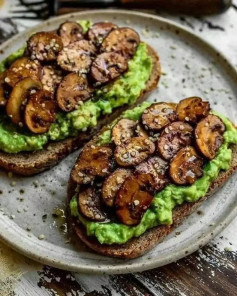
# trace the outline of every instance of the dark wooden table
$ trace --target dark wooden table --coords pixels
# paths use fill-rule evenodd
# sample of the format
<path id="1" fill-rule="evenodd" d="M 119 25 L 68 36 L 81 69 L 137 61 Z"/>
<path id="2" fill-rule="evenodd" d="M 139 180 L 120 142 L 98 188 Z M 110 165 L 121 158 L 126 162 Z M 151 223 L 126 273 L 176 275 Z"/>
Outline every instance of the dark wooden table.
<path id="1" fill-rule="evenodd" d="M 1 283 L 1 264 L 0 267 L 0 296 L 15 295 L 20 296 L 51 295 L 69 296 L 78 295 L 175 295 L 187 296 L 192 295 L 204 295 L 237 295 L 237 217 L 224 231 L 209 244 L 193 254 L 177 262 L 157 269 L 135 274 L 103 276 L 87 275 L 69 272 L 60 270 L 46 266 L 40 266 L 28 261 L 23 258 L 25 270 L 21 271 L 17 280 L 8 275 Z M 163 17 L 170 18 L 190 28 L 195 32 L 215 45 L 227 56 L 237 68 L 237 6 L 234 5 L 228 12 L 222 15 L 202 18 L 198 18 L 183 16 L 173 16 L 162 13 Z M 25 20 L 13 18 L 13 15 L 9 11 L 9 2 L 14 6 L 19 1 L 15 0 L 5 3 L 5 8 L 0 8 L 0 42 L 2 42 L 26 27 L 39 22 L 41 20 Z M 18 255 L 13 253 L 12 258 L 17 261 Z M 0 258 L 3 250 L 0 244 Z M 233 1 L 237 4 L 237 0 Z"/>

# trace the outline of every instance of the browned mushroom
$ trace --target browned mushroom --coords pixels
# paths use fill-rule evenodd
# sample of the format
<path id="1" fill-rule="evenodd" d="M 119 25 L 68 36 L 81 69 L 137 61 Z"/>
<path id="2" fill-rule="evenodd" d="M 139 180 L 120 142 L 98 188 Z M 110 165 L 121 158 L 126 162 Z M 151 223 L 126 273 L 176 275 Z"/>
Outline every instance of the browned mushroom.
<path id="1" fill-rule="evenodd" d="M 162 102 L 160 103 L 156 103 L 145 109 L 142 115 L 142 122 L 145 127 L 145 129 L 150 129 L 156 131 L 158 131 L 171 122 L 176 120 L 177 116 L 176 115 L 176 104 L 172 103 L 168 103 Z"/>
<path id="2" fill-rule="evenodd" d="M 48 65 L 43 67 L 42 76 L 41 80 L 43 87 L 43 89 L 52 93 L 53 94 L 61 81 L 63 77 L 63 75 L 62 70 L 54 66 Z"/>
<path id="3" fill-rule="evenodd" d="M 198 178 L 202 176 L 203 174 L 203 159 L 200 157 L 198 155 L 194 148 L 192 146 L 188 146 L 184 148 L 183 148 L 175 155 L 170 164 L 169 174 L 171 179 L 173 180 L 173 182 L 179 185 L 189 185 L 193 184 L 196 180 Z"/>
<path id="4" fill-rule="evenodd" d="M 6 75 L 6 71 L 1 73 L 0 74 L 0 107 L 5 106 L 7 103 L 8 98 L 9 98 L 11 88 L 9 86 L 5 81 Z"/>
<path id="5" fill-rule="evenodd" d="M 166 126 L 157 142 L 157 149 L 159 153 L 164 159 L 169 160 L 183 147 L 187 146 L 191 144 L 192 137 L 192 133 L 193 129 L 192 126 L 184 122 L 180 121 L 176 121 Z"/>
<path id="6" fill-rule="evenodd" d="M 89 71 L 91 64 L 96 52 L 96 48 L 93 44 L 86 40 L 82 40 L 72 43 L 68 44 L 70 45 L 64 47 L 63 49 L 59 54 L 57 58 L 58 65 L 63 69 L 67 71 L 74 72 L 78 72 L 81 74 L 86 73 Z"/>
<path id="7" fill-rule="evenodd" d="M 115 199 L 116 215 L 120 222 L 126 225 L 135 225 L 139 224 L 144 214 L 150 205 L 152 201 L 153 197 L 150 193 L 142 190 L 140 186 L 138 181 L 134 175 L 132 175 L 126 179 L 119 191 Z"/>
<path id="8" fill-rule="evenodd" d="M 179 120 L 183 121 L 187 121 L 193 123 L 195 123 L 202 118 L 208 115 L 208 114 L 210 110 L 210 106 L 209 102 L 202 101 L 202 99 L 198 97 L 192 97 L 181 100 L 179 103 L 176 110 L 178 117 Z"/>
<path id="9" fill-rule="evenodd" d="M 143 161 L 150 155 L 155 152 L 155 146 L 153 142 L 149 139 L 141 137 L 134 137 L 119 145 L 117 146 L 114 153 L 115 159 L 118 164 L 125 167 L 130 166 L 136 165 L 142 162 Z"/>
<path id="10" fill-rule="evenodd" d="M 90 187 L 85 189 L 78 194 L 78 204 L 79 212 L 85 216 L 87 218 L 91 220 L 101 222 L 105 220 L 106 219 L 106 215 L 102 208 L 102 207 L 99 195 L 95 190 L 94 188 Z"/>
<path id="11" fill-rule="evenodd" d="M 92 25 L 90 29 L 88 30 L 87 34 L 87 38 L 93 42 L 97 46 L 101 44 L 104 39 L 108 34 L 111 31 L 117 27 L 116 25 L 110 22 L 100 22 Z"/>
<path id="12" fill-rule="evenodd" d="M 215 158 L 216 154 L 216 153 L 223 142 L 223 134 L 225 130 L 225 126 L 221 119 L 215 115 L 208 115 L 208 116 L 200 121 L 197 125 L 195 129 L 195 133 L 196 143 L 200 151 L 206 158 L 211 159 Z"/>
<path id="13" fill-rule="evenodd" d="M 111 166 L 112 150 L 109 146 L 96 146 L 92 145 L 90 146 L 86 146 L 82 151 L 77 162 L 74 167 L 71 174 L 73 180 L 79 184 L 87 184 L 93 181 L 96 176 L 105 177 L 109 174 Z"/>
<path id="14" fill-rule="evenodd" d="M 110 175 L 107 178 L 104 182 L 102 188 L 102 196 L 104 203 L 108 206 L 112 207 L 114 204 L 115 197 L 125 180 L 131 173 L 131 171 L 127 169 L 118 168 Z"/>
<path id="15" fill-rule="evenodd" d="M 54 99 L 53 101 L 52 95 L 50 92 L 43 90 L 39 90 L 32 94 L 31 94 L 26 106 L 25 111 L 25 122 L 30 131 L 37 134 L 41 134 L 46 132 L 49 130 L 51 123 L 55 122 L 57 111 L 57 103 Z"/>
<path id="16" fill-rule="evenodd" d="M 27 48 L 29 53 L 32 60 L 38 59 L 40 61 L 51 61 L 56 60 L 58 54 L 63 48 L 63 44 L 61 38 L 57 34 L 50 32 L 39 32 L 34 34 L 29 38 L 29 39 L 27 43 Z"/>
<path id="17" fill-rule="evenodd" d="M 124 119 L 119 120 L 114 126 L 112 130 L 112 138 L 114 142 L 117 145 L 121 145 L 119 144 L 123 143 L 134 136 L 134 131 L 136 124 L 136 122 L 132 120 L 124 118 Z"/>
<path id="18" fill-rule="evenodd" d="M 32 61 L 28 58 L 26 57 L 22 57 L 13 62 L 12 64 L 6 73 L 5 82 L 11 86 L 12 87 L 14 87 L 17 83 L 23 79 L 28 78 L 39 80 L 41 79 L 42 72 L 42 68 L 38 61 Z"/>
<path id="19" fill-rule="evenodd" d="M 119 28 L 111 31 L 103 41 L 101 45 L 100 50 L 102 52 L 116 52 L 122 55 L 126 58 L 131 58 L 134 54 L 140 42 L 140 38 L 137 32 L 130 28 Z"/>
<path id="20" fill-rule="evenodd" d="M 79 24 L 75 22 L 67 21 L 60 25 L 59 30 L 59 35 L 61 36 L 64 47 L 71 43 L 84 39 L 83 33 L 83 29 L 80 24 Z"/>
<path id="21" fill-rule="evenodd" d="M 23 125 L 23 112 L 27 103 L 27 101 L 31 93 L 35 92 L 37 90 L 42 89 L 42 85 L 40 81 L 31 79 L 32 78 L 25 78 L 16 84 L 11 93 L 9 99 L 7 103 L 6 108 L 7 115 L 11 118 L 12 122 L 16 124 Z"/>
<path id="22" fill-rule="evenodd" d="M 88 84 L 88 80 L 84 77 L 75 73 L 71 73 L 64 77 L 57 90 L 57 101 L 60 108 L 64 111 L 68 112 L 74 110 L 79 104 L 80 103 L 86 100 L 91 97 L 93 91 L 92 89 Z"/>
<path id="23" fill-rule="evenodd" d="M 143 162 L 136 167 L 134 174 L 143 190 L 148 191 L 153 193 L 161 190 L 167 185 L 168 181 L 167 175 L 168 163 L 159 157 L 155 156 L 154 156 Z"/>
<path id="24" fill-rule="evenodd" d="M 139 137 L 149 138 L 149 136 L 147 132 L 143 127 L 141 124 L 137 124 L 135 130 L 135 134 Z"/>
<path id="25" fill-rule="evenodd" d="M 93 80 L 94 81 L 98 84 L 106 83 L 111 81 L 117 78 L 128 69 L 128 63 L 126 59 L 121 55 L 117 53 L 113 52 L 108 52 L 110 53 L 103 53 L 97 56 L 96 58 L 93 62 L 91 66 L 91 76 Z"/>

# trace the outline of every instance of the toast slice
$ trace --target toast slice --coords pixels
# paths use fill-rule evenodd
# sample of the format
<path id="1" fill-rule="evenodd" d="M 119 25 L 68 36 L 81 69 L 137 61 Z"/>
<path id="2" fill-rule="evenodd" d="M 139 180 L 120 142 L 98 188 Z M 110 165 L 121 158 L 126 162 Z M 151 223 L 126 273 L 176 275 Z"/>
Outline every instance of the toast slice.
<path id="1" fill-rule="evenodd" d="M 42 150 L 34 152 L 28 152 L 13 154 L 6 153 L 4 152 L 0 152 L 0 167 L 17 174 L 26 176 L 30 176 L 44 171 L 54 166 L 61 160 L 67 156 L 75 150 L 83 146 L 84 143 L 92 138 L 92 136 L 98 132 L 102 126 L 109 123 L 119 116 L 122 112 L 128 108 L 128 106 L 122 106 L 124 107 L 117 108 L 112 114 L 100 119 L 96 127 L 90 130 L 90 133 L 86 132 L 80 132 L 77 137 L 71 138 L 66 139 L 58 142 L 51 142 Z M 146 88 L 141 92 L 140 96 L 135 104 L 143 102 L 148 94 L 149 93 L 156 88 L 158 82 L 161 75 L 161 68 L 159 58 L 155 50 L 148 45 L 147 44 L 148 52 L 153 61 L 153 65 L 151 74 L 149 79 L 146 84 Z"/>
<path id="2" fill-rule="evenodd" d="M 204 201 L 215 193 L 230 177 L 237 169 L 237 145 L 232 145 L 232 158 L 229 171 L 221 171 L 217 179 L 212 183 L 206 196 L 202 198 L 196 202 L 185 203 L 182 205 L 175 208 L 173 212 L 173 225 L 162 225 L 152 228 L 148 230 L 138 238 L 133 238 L 126 243 L 121 245 L 119 244 L 108 245 L 99 243 L 96 238 L 87 236 L 85 229 L 83 225 L 78 223 L 77 219 L 71 216 L 69 211 L 68 219 L 69 219 L 68 223 L 71 229 L 77 237 L 91 249 L 97 252 L 106 256 L 128 259 L 132 259 L 140 256 L 147 252 L 160 242 L 175 228 L 184 221 L 186 217 L 196 210 Z M 71 199 L 75 194 L 76 183 L 70 178 L 68 188 L 67 204 L 68 206 Z"/>

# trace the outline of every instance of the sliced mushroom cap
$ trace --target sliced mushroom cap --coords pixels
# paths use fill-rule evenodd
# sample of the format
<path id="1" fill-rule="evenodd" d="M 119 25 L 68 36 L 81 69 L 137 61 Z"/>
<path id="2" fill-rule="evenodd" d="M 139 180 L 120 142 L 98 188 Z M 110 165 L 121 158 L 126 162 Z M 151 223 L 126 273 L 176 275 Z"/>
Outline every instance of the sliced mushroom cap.
<path id="1" fill-rule="evenodd" d="M 111 31 L 117 27 L 116 25 L 110 22 L 100 22 L 92 25 L 92 27 L 88 30 L 87 34 L 87 38 L 92 41 L 96 46 L 100 45 L 104 39 L 108 34 Z"/>
<path id="2" fill-rule="evenodd" d="M 61 81 L 63 77 L 63 74 L 61 69 L 60 69 L 55 66 L 47 65 L 48 66 L 44 66 L 42 72 L 42 76 L 41 80 L 43 87 L 43 89 L 52 93 L 53 94 Z"/>
<path id="3" fill-rule="evenodd" d="M 197 97 L 191 97 L 181 100 L 179 103 L 176 110 L 178 117 L 179 120 L 184 121 L 195 123 L 202 118 L 208 115 L 208 114 L 210 110 L 210 106 L 209 102 L 204 101 L 203 102 L 201 98 Z"/>
<path id="4" fill-rule="evenodd" d="M 101 190 L 103 200 L 106 205 L 110 207 L 111 207 L 114 205 L 114 201 L 117 194 L 122 185 L 128 176 L 130 176 L 131 172 L 130 170 L 126 169 L 118 168 L 110 175 L 107 178 L 104 182 L 102 188 L 102 192 Z"/>
<path id="5" fill-rule="evenodd" d="M 72 43 L 68 44 L 70 45 L 64 47 L 63 49 L 59 54 L 57 58 L 58 65 L 63 69 L 67 71 L 74 72 L 78 72 L 81 74 L 86 73 L 89 71 L 91 64 L 96 52 L 96 48 L 93 44 L 86 40 L 82 40 Z"/>
<path id="6" fill-rule="evenodd" d="M 123 118 L 125 119 L 123 119 L 119 120 L 114 126 L 112 130 L 112 138 L 114 142 L 117 145 L 121 145 L 119 144 L 123 143 L 134 136 L 134 131 L 136 124 L 136 122 L 132 120 Z"/>
<path id="7" fill-rule="evenodd" d="M 132 138 L 127 140 L 127 141 L 116 147 L 114 154 L 116 162 L 121 166 L 125 166 L 124 167 L 136 165 L 140 163 L 146 159 L 149 155 L 153 154 L 155 150 L 155 146 L 153 142 L 150 140 L 146 138 L 140 137 L 134 137 Z"/>
<path id="8" fill-rule="evenodd" d="M 131 58 L 134 54 L 140 42 L 140 38 L 137 32 L 130 28 L 119 28 L 111 31 L 103 41 L 101 45 L 100 50 L 102 52 L 116 52 L 122 55 L 126 58 Z"/>
<path id="9" fill-rule="evenodd" d="M 145 127 L 145 129 L 150 129 L 155 131 L 159 131 L 161 129 L 171 122 L 176 120 L 177 117 L 176 112 L 176 106 L 178 106 L 174 103 L 168 103 L 162 102 L 160 103 L 156 103 L 145 109 L 142 115 L 142 122 Z"/>
<path id="10" fill-rule="evenodd" d="M 57 101 L 60 108 L 64 111 L 68 112 L 73 110 L 77 107 L 79 103 L 84 101 L 91 97 L 93 91 L 88 84 L 88 80 L 84 77 L 75 73 L 71 73 L 64 77 L 57 90 Z"/>
<path id="11" fill-rule="evenodd" d="M 208 115 L 208 116 L 200 121 L 197 125 L 195 129 L 195 135 L 197 147 L 198 147 L 200 151 L 206 158 L 211 159 L 215 158 L 216 154 L 216 153 L 223 142 L 223 134 L 225 130 L 225 126 L 221 119 L 215 115 Z"/>
<path id="12" fill-rule="evenodd" d="M 71 174 L 72 179 L 79 184 L 87 184 L 93 181 L 96 176 L 102 177 L 106 177 L 109 173 L 112 165 L 112 149 L 108 146 L 96 146 L 90 145 L 92 146 L 86 146 L 82 151 L 77 162 L 74 167 Z"/>
<path id="13" fill-rule="evenodd" d="M 91 71 L 90 73 L 92 78 L 97 84 L 100 83 L 100 84 L 109 82 L 117 78 L 128 69 L 128 63 L 126 59 L 121 55 L 117 53 L 113 52 L 108 52 L 110 53 L 105 53 L 99 54 L 93 62 L 91 66 Z"/>
<path id="14" fill-rule="evenodd" d="M 135 134 L 139 137 L 149 138 L 149 134 L 147 132 L 143 127 L 141 124 L 137 124 L 135 130 Z"/>
<path id="15" fill-rule="evenodd" d="M 83 29 L 80 24 L 76 23 L 77 22 L 65 21 L 59 28 L 59 35 L 60 35 L 64 46 L 66 46 L 71 43 L 84 39 L 83 33 Z"/>
<path id="16" fill-rule="evenodd" d="M 13 87 L 20 81 L 26 78 L 29 78 L 39 80 L 41 79 L 42 72 L 42 68 L 39 62 L 37 61 L 33 61 L 26 57 L 22 57 L 13 62 L 12 64 L 6 73 L 5 82 L 9 84 L 12 88 Z"/>
<path id="17" fill-rule="evenodd" d="M 91 56 L 95 56 L 97 52 L 97 50 L 93 43 L 87 40 L 84 39 L 74 43 L 75 44 L 77 45 L 78 49 L 80 49 L 84 51 L 89 55 Z"/>
<path id="18" fill-rule="evenodd" d="M 40 134 L 47 132 L 49 129 L 51 124 L 55 121 L 57 112 L 57 103 L 54 99 L 53 101 L 52 95 L 50 92 L 43 90 L 39 90 L 32 94 L 31 94 L 27 103 L 25 110 L 25 122 L 27 126 L 33 133 Z"/>
<path id="19" fill-rule="evenodd" d="M 144 214 L 150 205 L 152 201 L 153 197 L 150 193 L 142 190 L 136 177 L 136 176 L 132 175 L 126 179 L 119 191 L 115 199 L 116 215 L 120 222 L 126 225 L 135 225 L 139 224 Z"/>
<path id="20" fill-rule="evenodd" d="M 200 157 L 198 155 L 194 148 L 192 146 L 188 146 L 184 148 L 183 148 L 175 155 L 170 164 L 169 174 L 171 179 L 173 180 L 173 182 L 179 185 L 189 185 L 193 184 L 196 180 L 198 178 L 202 176 L 203 174 L 203 159 Z"/>
<path id="21" fill-rule="evenodd" d="M 158 139 L 157 144 L 157 149 L 159 153 L 164 159 L 169 160 L 183 147 L 187 146 L 191 144 L 193 127 L 190 125 L 181 121 L 176 121 L 166 126 L 161 135 Z"/>
<path id="22" fill-rule="evenodd" d="M 27 48 L 30 54 L 31 59 L 33 60 L 37 59 L 40 61 L 51 61 L 56 60 L 58 54 L 63 48 L 63 44 L 61 38 L 57 34 L 50 32 L 38 32 L 30 37 L 27 43 Z"/>
<path id="23" fill-rule="evenodd" d="M 79 212 L 85 216 L 87 218 L 93 221 L 96 221 L 100 222 L 104 221 L 106 219 L 106 215 L 102 208 L 102 207 L 99 195 L 95 190 L 94 188 L 88 187 L 90 188 L 85 189 L 78 194 L 78 204 Z"/>
<path id="24" fill-rule="evenodd" d="M 27 103 L 27 101 L 31 93 L 36 91 L 37 90 L 42 89 L 42 85 L 40 81 L 29 78 L 25 78 L 16 84 L 11 93 L 8 101 L 6 106 L 6 110 L 7 114 L 11 119 L 13 123 L 22 125 L 23 123 L 23 112 Z"/>
<path id="25" fill-rule="evenodd" d="M 9 85 L 5 82 L 6 74 L 6 72 L 2 72 L 1 74 L 0 72 L 0 107 L 5 106 L 7 103 L 7 101 L 9 97 L 10 93 L 10 89 Z"/>
<path id="26" fill-rule="evenodd" d="M 167 185 L 168 181 L 167 175 L 168 163 L 159 157 L 155 156 L 156 157 L 152 157 L 146 161 L 143 162 L 136 167 L 134 174 L 139 182 L 140 186 L 143 190 L 148 191 L 153 193 L 161 190 Z"/>

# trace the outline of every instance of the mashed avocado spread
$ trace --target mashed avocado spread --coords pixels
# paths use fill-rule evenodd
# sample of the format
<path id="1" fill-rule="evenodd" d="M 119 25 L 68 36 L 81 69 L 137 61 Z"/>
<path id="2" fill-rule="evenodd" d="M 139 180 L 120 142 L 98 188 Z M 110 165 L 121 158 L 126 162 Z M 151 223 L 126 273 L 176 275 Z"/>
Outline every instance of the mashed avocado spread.
<path id="1" fill-rule="evenodd" d="M 224 142 L 219 149 L 215 158 L 206 164 L 203 172 L 203 176 L 196 181 L 192 186 L 179 186 L 171 184 L 155 195 L 151 205 L 144 215 L 140 223 L 136 226 L 129 226 L 118 223 L 102 223 L 89 221 L 79 214 L 77 201 L 75 197 L 70 201 L 70 207 L 72 216 L 78 217 L 86 229 L 88 236 L 95 236 L 101 244 L 123 244 L 133 237 L 137 237 L 144 233 L 148 229 L 161 224 L 172 224 L 172 210 L 178 205 L 180 205 L 185 202 L 194 202 L 198 200 L 206 194 L 212 181 L 214 181 L 218 176 L 220 170 L 228 170 L 229 168 L 232 155 L 232 151 L 229 147 L 230 144 L 237 144 L 237 130 L 226 117 L 216 112 L 212 112 L 221 118 L 225 125 L 226 129 L 224 136 Z M 123 117 L 137 119 L 144 109 L 142 104 L 141 106 L 132 110 L 126 111 Z M 111 135 L 106 131 L 103 140 L 110 141 Z"/>
<path id="2" fill-rule="evenodd" d="M 0 149 L 8 153 L 17 153 L 23 151 L 34 151 L 43 149 L 44 145 L 51 141 L 56 141 L 64 139 L 68 137 L 75 136 L 80 131 L 84 131 L 97 125 L 98 120 L 101 115 L 113 113 L 113 109 L 121 106 L 134 104 L 140 95 L 141 91 L 145 89 L 147 80 L 148 80 L 152 69 L 152 60 L 147 51 L 147 47 L 144 43 L 140 43 L 134 56 L 129 62 L 129 70 L 114 82 L 111 83 L 96 91 L 93 99 L 86 101 L 83 105 L 79 106 L 77 110 L 67 113 L 60 112 L 57 116 L 56 121 L 51 125 L 50 129 L 47 133 L 40 135 L 36 135 L 23 128 L 20 128 L 15 125 L 11 124 L 10 119 L 3 115 L 0 115 Z M 24 51 L 24 47 L 0 63 L 0 72 L 4 71 L 13 61 L 23 55 Z M 82 24 L 85 30 L 91 24 L 87 22 Z"/>

